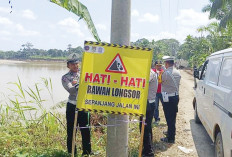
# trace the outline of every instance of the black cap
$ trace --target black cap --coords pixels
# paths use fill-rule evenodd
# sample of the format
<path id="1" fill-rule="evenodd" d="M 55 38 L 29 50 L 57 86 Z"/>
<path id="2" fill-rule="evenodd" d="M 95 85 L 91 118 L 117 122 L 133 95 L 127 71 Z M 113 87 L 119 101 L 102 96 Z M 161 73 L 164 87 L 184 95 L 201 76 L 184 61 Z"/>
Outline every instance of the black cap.
<path id="1" fill-rule="evenodd" d="M 156 61 L 155 60 L 155 65 L 162 65 L 163 64 L 162 61 L 158 61 L 160 60 Z"/>

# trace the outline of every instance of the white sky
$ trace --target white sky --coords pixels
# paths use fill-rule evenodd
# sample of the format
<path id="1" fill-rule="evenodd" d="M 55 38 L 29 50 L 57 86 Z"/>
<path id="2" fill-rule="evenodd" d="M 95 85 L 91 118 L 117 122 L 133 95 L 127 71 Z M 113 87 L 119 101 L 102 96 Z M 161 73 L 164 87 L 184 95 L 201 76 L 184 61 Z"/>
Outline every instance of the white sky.
<path id="1" fill-rule="evenodd" d="M 79 18 L 74 14 L 46 0 L 11 0 L 13 7 L 11 15 L 10 13 L 11 9 L 8 0 L 0 0 L 0 50 L 19 50 L 24 43 L 31 42 L 35 48 L 42 49 L 49 49 L 53 48 L 66 50 L 68 44 L 72 44 L 72 47 L 83 46 L 84 40 L 94 40 L 83 21 L 84 20 L 78 21 Z M 209 3 L 209 0 L 132 0 L 131 32 L 131 41 L 135 41 L 140 38 L 146 38 L 150 40 L 154 39 L 155 40 L 167 38 L 175 38 L 181 42 L 190 34 L 196 36 L 201 35 L 195 31 L 200 26 L 205 25 L 209 23 L 208 17 L 208 13 L 202 13 L 201 10 L 205 5 Z M 99 35 L 102 41 L 109 42 L 110 38 L 111 0 L 79 0 L 87 6 L 97 29 Z"/>

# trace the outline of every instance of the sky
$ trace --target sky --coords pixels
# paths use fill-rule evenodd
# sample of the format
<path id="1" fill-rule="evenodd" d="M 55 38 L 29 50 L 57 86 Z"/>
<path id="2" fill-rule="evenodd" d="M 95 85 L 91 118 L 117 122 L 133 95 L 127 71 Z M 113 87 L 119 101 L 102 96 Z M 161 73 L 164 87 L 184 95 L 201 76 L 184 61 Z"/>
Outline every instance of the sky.
<path id="1" fill-rule="evenodd" d="M 11 50 L 19 50 L 22 44 L 29 42 L 33 44 L 34 48 L 43 49 L 59 49 L 66 50 L 68 44 L 71 44 L 73 48 L 79 46 L 83 46 L 85 40 L 90 40 L 95 41 L 83 20 L 78 21 L 79 17 L 72 13 L 47 0 L 11 0 L 13 8 L 11 10 L 9 0 L 0 0 L 0 50 L 6 51 Z M 154 40 L 174 38 L 183 43 L 187 35 L 200 36 L 200 35 L 196 30 L 201 26 L 206 25 L 210 22 L 208 18 L 208 13 L 202 13 L 202 8 L 209 3 L 209 0 L 131 0 L 131 41 L 135 41 L 141 38 L 146 38 L 150 40 Z M 88 7 L 88 9 L 102 41 L 106 42 L 110 42 L 111 16 L 111 0 L 78 0 Z"/>

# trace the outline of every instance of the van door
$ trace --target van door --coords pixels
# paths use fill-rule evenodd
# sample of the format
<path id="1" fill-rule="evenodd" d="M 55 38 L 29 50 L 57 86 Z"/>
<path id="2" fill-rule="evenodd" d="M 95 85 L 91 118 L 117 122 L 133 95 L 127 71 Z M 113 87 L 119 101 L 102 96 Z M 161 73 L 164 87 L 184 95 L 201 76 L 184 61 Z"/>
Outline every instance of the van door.
<path id="1" fill-rule="evenodd" d="M 214 110 L 216 121 L 216 122 L 220 127 L 223 140 L 224 152 L 224 156 L 231 156 L 232 154 L 230 154 L 232 151 L 232 57 L 225 57 L 222 66 L 220 74 L 218 86 L 217 91 L 215 94 L 214 103 Z"/>
<path id="2" fill-rule="evenodd" d="M 198 83 L 197 82 L 196 95 L 197 109 L 198 115 L 203 124 L 204 124 L 205 119 L 204 114 L 203 100 L 204 96 L 204 82 L 207 69 L 208 65 L 208 59 L 199 70 L 201 71 L 200 77 Z"/>
<path id="3" fill-rule="evenodd" d="M 203 93 L 203 104 L 205 116 L 206 124 L 208 128 L 208 130 L 207 130 L 209 134 L 212 138 L 213 140 L 213 132 L 215 121 L 214 117 L 215 118 L 213 110 L 214 104 L 214 93 L 218 92 L 216 91 L 218 83 L 220 69 L 221 67 L 222 57 L 217 57 L 217 56 L 215 57 L 210 57 L 207 70 L 206 75 L 204 82 Z"/>

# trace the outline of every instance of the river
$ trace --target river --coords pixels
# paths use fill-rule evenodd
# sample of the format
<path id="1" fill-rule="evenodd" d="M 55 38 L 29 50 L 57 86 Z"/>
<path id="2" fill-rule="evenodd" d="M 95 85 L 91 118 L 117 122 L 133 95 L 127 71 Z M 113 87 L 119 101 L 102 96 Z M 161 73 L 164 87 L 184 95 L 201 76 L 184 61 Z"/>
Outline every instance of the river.
<path id="1" fill-rule="evenodd" d="M 18 82 L 18 77 L 20 78 L 22 85 L 22 87 L 26 90 L 28 90 L 28 87 L 33 88 L 31 89 L 35 90 L 35 83 L 39 83 L 38 85 L 41 90 L 41 98 L 45 100 L 46 100 L 43 104 L 44 108 L 49 108 L 53 106 L 55 104 L 64 100 L 67 100 L 68 94 L 63 87 L 61 83 L 61 76 L 68 72 L 68 70 L 65 62 L 45 61 L 18 61 L 4 60 L 0 60 L 0 104 L 7 104 L 5 103 L 9 101 L 8 97 L 9 98 L 15 99 L 15 94 L 10 90 L 19 91 L 15 85 L 9 84 L 11 82 Z M 53 87 L 53 101 L 49 93 L 46 89 L 41 78 L 47 78 L 47 79 L 51 78 L 52 83 Z M 30 99 L 29 95 L 28 97 L 27 96 L 28 100 Z"/>

